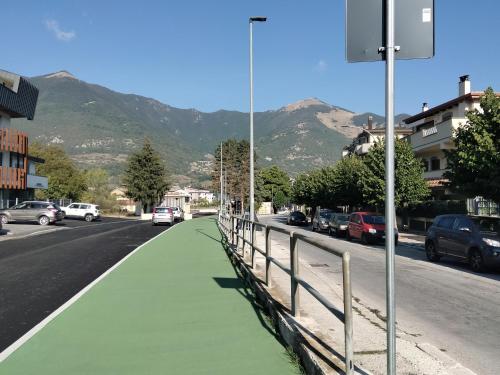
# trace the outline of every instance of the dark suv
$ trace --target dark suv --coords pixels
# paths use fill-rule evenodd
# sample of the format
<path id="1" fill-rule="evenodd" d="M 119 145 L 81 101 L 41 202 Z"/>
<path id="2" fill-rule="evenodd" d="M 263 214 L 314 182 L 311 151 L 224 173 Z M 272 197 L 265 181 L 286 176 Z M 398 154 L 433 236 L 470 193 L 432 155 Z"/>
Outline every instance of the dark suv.
<path id="1" fill-rule="evenodd" d="M 438 261 L 443 256 L 449 256 L 468 261 L 472 269 L 477 272 L 482 272 L 488 266 L 500 266 L 500 218 L 478 216 L 456 215 L 442 215 L 436 217 L 432 225 L 427 232 L 425 244 L 427 258 L 431 261 Z"/>

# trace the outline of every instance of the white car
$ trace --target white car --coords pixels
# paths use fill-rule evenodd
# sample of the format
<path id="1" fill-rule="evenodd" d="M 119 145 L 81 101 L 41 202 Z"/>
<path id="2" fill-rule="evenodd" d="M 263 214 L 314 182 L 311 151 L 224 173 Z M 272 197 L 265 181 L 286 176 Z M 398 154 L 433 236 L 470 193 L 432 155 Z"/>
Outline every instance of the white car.
<path id="1" fill-rule="evenodd" d="M 174 219 L 173 209 L 169 207 L 156 207 L 153 209 L 152 218 L 152 225 L 154 226 L 158 224 L 166 223 L 172 226 L 174 223 L 175 217 Z"/>
<path id="2" fill-rule="evenodd" d="M 183 221 L 184 219 L 184 212 L 181 208 L 177 207 L 172 207 L 174 218 L 175 221 Z"/>
<path id="3" fill-rule="evenodd" d="M 100 218 L 100 211 L 99 206 L 93 204 L 87 203 L 73 203 L 65 207 L 61 207 L 65 217 L 74 218 L 78 218 L 83 219 L 88 222 L 95 220 Z"/>

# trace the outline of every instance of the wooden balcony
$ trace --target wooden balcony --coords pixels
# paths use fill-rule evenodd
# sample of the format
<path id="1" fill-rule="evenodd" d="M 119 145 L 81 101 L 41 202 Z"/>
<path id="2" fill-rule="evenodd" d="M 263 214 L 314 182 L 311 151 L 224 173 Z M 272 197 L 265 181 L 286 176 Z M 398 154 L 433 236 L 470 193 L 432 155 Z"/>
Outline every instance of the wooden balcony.
<path id="1" fill-rule="evenodd" d="M 27 155 L 28 151 L 28 138 L 26 133 L 19 131 L 15 129 L 7 128 L 0 128 L 0 151 L 4 151 L 15 152 L 23 155 Z"/>
<path id="2" fill-rule="evenodd" d="M 27 174 L 25 169 L 5 167 L 0 167 L 0 188 L 5 189 L 22 189 L 22 190 L 26 189 Z"/>

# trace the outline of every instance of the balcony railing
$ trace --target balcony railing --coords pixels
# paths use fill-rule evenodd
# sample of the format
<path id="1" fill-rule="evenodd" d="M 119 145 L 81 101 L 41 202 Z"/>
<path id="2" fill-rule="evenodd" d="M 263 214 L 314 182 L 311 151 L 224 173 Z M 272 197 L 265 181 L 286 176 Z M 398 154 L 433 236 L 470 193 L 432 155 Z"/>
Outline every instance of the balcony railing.
<path id="1" fill-rule="evenodd" d="M 26 172 L 24 169 L 16 168 L 4 167 L 0 167 L 0 188 L 5 189 L 26 189 Z"/>
<path id="2" fill-rule="evenodd" d="M 26 133 L 19 131 L 15 129 L 7 128 L 0 128 L 0 151 L 4 151 L 15 152 L 21 154 L 26 155 L 28 151 L 28 138 Z"/>

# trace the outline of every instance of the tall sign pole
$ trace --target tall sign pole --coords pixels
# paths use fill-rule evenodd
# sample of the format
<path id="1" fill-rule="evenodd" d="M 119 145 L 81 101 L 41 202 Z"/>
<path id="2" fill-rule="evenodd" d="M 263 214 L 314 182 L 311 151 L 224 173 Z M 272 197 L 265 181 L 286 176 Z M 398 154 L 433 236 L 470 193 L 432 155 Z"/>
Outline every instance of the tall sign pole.
<path id="1" fill-rule="evenodd" d="M 253 99 L 253 23 L 250 19 L 249 25 L 250 29 L 249 30 L 250 35 L 249 39 L 250 55 L 250 113 L 250 156 L 249 154 L 250 162 L 250 187 L 249 191 L 250 209 L 250 220 L 254 222 L 254 154 L 253 147 L 254 149 L 253 138 L 253 110 L 254 106 Z"/>
<path id="2" fill-rule="evenodd" d="M 434 0 L 403 1 L 389 0 L 346 0 L 346 57 L 349 62 L 385 61 L 386 67 L 386 81 L 385 85 L 386 97 L 385 115 L 386 119 L 385 142 L 385 207 L 386 229 L 386 298 L 387 320 L 387 374 L 392 375 L 396 374 L 395 262 L 395 185 L 394 114 L 394 68 L 397 51 L 397 59 L 419 59 L 430 58 L 434 56 Z"/>
<path id="3" fill-rule="evenodd" d="M 394 141 L 394 76 L 395 54 L 396 50 L 394 34 L 395 26 L 395 11 L 394 4 L 395 0 L 386 0 L 386 43 L 385 47 L 386 67 L 386 100 L 385 115 L 386 119 L 385 140 L 385 187 L 386 199 L 385 203 L 386 233 L 386 283 L 387 339 L 387 374 L 396 374 L 396 362 L 395 358 L 396 354 L 395 309 L 395 285 L 394 278 L 395 256 L 395 214 L 394 191 L 395 177 L 394 166 L 395 162 Z"/>

